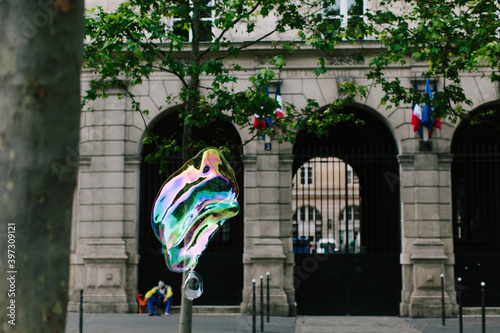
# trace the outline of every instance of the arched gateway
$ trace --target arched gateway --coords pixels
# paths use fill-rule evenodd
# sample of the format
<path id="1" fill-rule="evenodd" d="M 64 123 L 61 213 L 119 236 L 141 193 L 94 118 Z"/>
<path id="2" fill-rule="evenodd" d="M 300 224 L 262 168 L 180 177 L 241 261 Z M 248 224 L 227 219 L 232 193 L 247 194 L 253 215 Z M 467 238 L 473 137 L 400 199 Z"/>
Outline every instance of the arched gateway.
<path id="1" fill-rule="evenodd" d="M 295 258 L 294 283 L 298 314 L 312 315 L 397 315 L 399 310 L 401 286 L 400 243 L 401 236 L 400 219 L 400 199 L 399 188 L 393 181 L 399 177 L 396 145 L 393 137 L 386 125 L 370 112 L 359 108 L 350 108 L 347 112 L 353 112 L 357 118 L 364 121 L 365 125 L 356 125 L 352 122 L 341 123 L 329 131 L 328 137 L 319 137 L 305 132 L 299 134 L 293 151 L 295 157 L 293 168 L 293 234 Z"/>
<path id="2" fill-rule="evenodd" d="M 496 114 L 485 123 L 477 125 L 471 125 L 465 122 L 459 125 L 453 137 L 451 152 L 454 154 L 452 166 L 453 224 L 455 257 L 455 278 L 461 277 L 464 288 L 462 297 L 464 306 L 481 306 L 481 282 L 485 282 L 487 290 L 486 306 L 500 307 L 500 288 L 498 283 L 500 248 L 500 105 L 487 107 L 496 109 Z"/>
<path id="3" fill-rule="evenodd" d="M 139 233 L 139 251 L 140 255 L 138 289 L 140 293 L 144 293 L 162 279 L 172 286 L 174 290 L 173 305 L 179 305 L 181 300 L 180 290 L 182 281 L 182 274 L 170 272 L 166 266 L 161 244 L 154 235 L 151 226 L 151 207 L 159 189 L 168 177 L 182 166 L 182 159 L 179 153 L 174 154 L 162 163 L 148 163 L 143 159 L 156 148 L 152 145 L 143 148 L 140 175 L 140 210 Z M 205 288 L 203 296 L 194 301 L 194 305 L 239 305 L 241 301 L 241 292 L 243 285 L 243 266 L 242 262 L 243 242 L 243 190 L 238 199 L 240 206 L 240 213 L 235 217 L 225 222 L 221 229 L 212 238 L 207 249 L 201 257 L 196 269 L 203 279 Z M 218 122 L 216 131 L 212 128 L 193 131 L 194 139 L 202 139 L 209 145 L 217 147 L 229 139 L 237 148 L 241 143 L 238 133 L 230 123 Z M 165 138 L 176 137 L 181 140 L 180 134 L 182 130 L 179 124 L 177 113 L 171 113 L 159 121 L 150 131 L 155 134 Z M 239 150 L 235 148 L 232 156 L 228 158 L 235 172 L 239 187 L 243 187 L 243 167 Z"/>

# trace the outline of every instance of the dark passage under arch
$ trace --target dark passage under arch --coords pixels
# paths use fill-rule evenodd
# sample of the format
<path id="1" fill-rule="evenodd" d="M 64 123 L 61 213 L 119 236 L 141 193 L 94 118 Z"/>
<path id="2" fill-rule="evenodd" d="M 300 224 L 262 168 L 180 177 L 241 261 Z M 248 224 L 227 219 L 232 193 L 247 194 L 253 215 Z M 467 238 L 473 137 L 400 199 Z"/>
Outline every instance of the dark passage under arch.
<path id="1" fill-rule="evenodd" d="M 500 104 L 492 107 L 497 113 L 492 117 L 487 118 L 489 123 L 474 125 L 464 122 L 459 125 L 454 135 L 451 150 L 453 156 L 452 171 L 453 228 L 454 238 L 455 266 L 455 276 L 462 278 L 464 288 L 462 300 L 465 306 L 481 306 L 481 282 L 486 282 L 486 306 L 500 306 L 500 285 L 498 284 L 500 271 Z"/>
<path id="2" fill-rule="evenodd" d="M 241 160 L 241 140 L 238 133 L 232 124 L 225 122 L 219 122 L 204 129 L 197 129 L 193 131 L 193 138 L 199 140 L 203 139 L 207 145 L 217 147 L 229 140 L 234 144 L 233 154 L 228 159 L 235 173 L 240 189 L 238 201 L 240 205 L 240 211 L 237 216 L 225 222 L 213 237 L 195 269 L 201 276 L 204 282 L 204 292 L 202 296 L 194 301 L 194 305 L 240 305 L 242 299 L 243 277 L 243 265 L 242 261 L 243 245 L 243 190 L 243 166 Z M 162 185 L 168 177 L 183 165 L 180 153 L 173 153 L 161 166 L 159 162 L 151 163 L 144 161 L 144 157 L 156 149 L 154 145 L 146 145 L 143 150 L 140 174 L 140 208 L 139 233 L 139 251 L 140 257 L 139 266 L 138 287 L 139 293 L 144 293 L 156 285 L 160 278 L 172 286 L 174 292 L 173 305 L 180 305 L 181 299 L 180 291 L 182 280 L 182 274 L 171 272 L 166 266 L 162 246 L 152 231 L 151 222 L 151 208 L 158 192 Z M 161 138 L 173 137 L 182 143 L 182 129 L 179 124 L 178 113 L 173 112 L 162 119 L 150 130 Z M 161 167 L 162 173 L 158 173 Z"/>

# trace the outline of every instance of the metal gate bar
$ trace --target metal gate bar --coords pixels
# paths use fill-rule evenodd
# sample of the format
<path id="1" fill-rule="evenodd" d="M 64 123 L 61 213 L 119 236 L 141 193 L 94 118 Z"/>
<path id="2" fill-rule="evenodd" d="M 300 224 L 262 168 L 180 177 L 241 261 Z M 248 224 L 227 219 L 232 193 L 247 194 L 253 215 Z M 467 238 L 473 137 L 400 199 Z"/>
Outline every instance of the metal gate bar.
<path id="1" fill-rule="evenodd" d="M 480 282 L 486 282 L 487 289 L 486 306 L 500 306 L 500 284 L 498 279 L 500 258 L 500 152 L 498 145 L 492 144 L 490 145 L 464 145 L 453 147 L 454 156 L 452 167 L 453 225 L 455 257 L 456 257 L 455 276 L 462 278 L 462 284 L 465 289 L 463 295 L 463 305 L 468 306 L 481 306 L 481 300 Z"/>
<path id="2" fill-rule="evenodd" d="M 394 150 L 385 147 L 365 146 L 300 146 L 295 149 L 294 177 L 292 181 L 293 190 L 293 230 L 295 261 L 294 281 L 299 314 L 316 315 L 336 314 L 379 315 L 396 315 L 399 309 L 401 285 L 401 267 L 399 262 L 400 244 L 400 213 L 399 190 L 391 181 L 399 176 L 399 169 Z"/>
<path id="3" fill-rule="evenodd" d="M 195 305 L 240 305 L 242 298 L 241 291 L 243 287 L 243 265 L 242 261 L 243 243 L 243 191 L 240 191 L 239 201 L 241 208 L 240 213 L 235 217 L 225 222 L 221 228 L 212 238 L 207 249 L 201 257 L 195 270 L 202 276 L 205 286 L 211 286 L 205 289 L 204 295 L 195 301 Z M 142 294 L 157 284 L 159 279 L 165 279 L 166 283 L 172 285 L 175 290 L 179 290 L 182 283 L 182 274 L 170 272 L 166 267 L 162 245 L 157 239 L 151 227 L 151 209 L 157 193 L 166 179 L 183 165 L 180 154 L 169 157 L 171 158 L 162 164 L 143 162 L 141 168 L 139 239 L 139 255 L 140 253 L 138 288 Z M 238 157 L 235 161 L 231 161 L 233 168 L 241 171 L 235 175 L 239 184 L 243 184 L 242 160 Z M 173 304 L 180 304 L 180 292 L 174 293 Z M 158 172 L 162 168 L 162 173 Z"/>
<path id="4" fill-rule="evenodd" d="M 389 210 L 377 207 L 380 198 L 363 198 L 362 194 L 380 196 L 384 193 L 395 199 L 399 189 L 390 185 L 386 177 L 387 173 L 398 178 L 398 166 L 394 155 L 389 154 L 381 147 L 363 147 L 346 154 L 322 147 L 305 147 L 297 157 L 296 170 L 292 185 L 294 189 L 292 206 L 293 212 L 293 234 L 296 253 L 314 253 L 321 243 L 332 241 L 334 252 L 343 253 L 358 253 L 367 251 L 364 245 L 371 243 L 373 251 L 384 253 L 398 251 L 399 225 L 393 226 L 392 230 L 376 227 L 368 227 L 370 234 L 363 233 L 362 220 L 384 221 L 399 218 L 399 208 L 392 204 Z"/>
<path id="5" fill-rule="evenodd" d="M 465 252 L 500 253 L 500 227 L 497 223 L 500 219 L 500 178 L 499 174 L 500 164 L 500 154 L 497 146 L 467 146 L 457 148 L 452 165 L 453 203 L 453 219 L 456 253 Z"/>

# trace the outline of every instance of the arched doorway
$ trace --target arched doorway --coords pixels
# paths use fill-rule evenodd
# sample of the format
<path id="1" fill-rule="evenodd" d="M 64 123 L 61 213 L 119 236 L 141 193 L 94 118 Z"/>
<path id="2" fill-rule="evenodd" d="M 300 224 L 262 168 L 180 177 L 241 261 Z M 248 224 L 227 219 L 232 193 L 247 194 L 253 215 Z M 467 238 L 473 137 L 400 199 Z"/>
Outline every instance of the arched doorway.
<path id="1" fill-rule="evenodd" d="M 500 306 L 500 287 L 498 283 L 500 256 L 500 104 L 488 107 L 497 111 L 494 117 L 487 118 L 487 123 L 474 125 L 464 122 L 460 124 L 454 134 L 451 149 L 453 155 L 452 170 L 453 230 L 454 234 L 455 274 L 456 278 L 461 277 L 464 288 L 462 298 L 464 306 L 481 306 L 481 282 L 486 282 L 486 306 Z"/>
<path id="2" fill-rule="evenodd" d="M 364 120 L 365 125 L 357 125 L 353 122 L 342 123 L 329 131 L 329 136 L 320 138 L 310 133 L 299 133 L 294 147 L 293 188 L 295 273 L 294 278 L 298 313 L 309 315 L 397 315 L 399 310 L 401 287 L 400 244 L 401 237 L 400 224 L 400 203 L 399 190 L 390 180 L 399 175 L 396 146 L 392 134 L 385 124 L 373 114 L 363 109 L 353 108 L 345 111 L 354 113 L 357 118 Z"/>
<path id="3" fill-rule="evenodd" d="M 204 280 L 204 292 L 202 296 L 194 301 L 194 305 L 240 305 L 242 297 L 243 279 L 243 265 L 242 261 L 243 245 L 243 210 L 244 206 L 243 191 L 241 189 L 238 200 L 240 207 L 239 214 L 224 223 L 220 230 L 212 237 L 206 250 L 200 258 L 196 270 Z M 140 206 L 139 235 L 139 253 L 140 257 L 139 266 L 138 287 L 139 293 L 144 293 L 156 285 L 159 279 L 163 279 L 166 283 L 172 285 L 174 293 L 173 305 L 179 305 L 181 300 L 180 290 L 182 281 L 182 274 L 171 272 L 166 266 L 162 246 L 155 236 L 151 226 L 151 208 L 158 192 L 162 185 L 168 177 L 182 166 L 182 159 L 179 153 L 173 153 L 163 164 L 145 162 L 144 157 L 155 150 L 154 145 L 147 145 L 143 148 L 140 175 Z M 235 147 L 232 151 L 232 156 L 226 156 L 234 170 L 240 189 L 243 185 L 243 167 L 241 159 L 241 140 L 238 133 L 232 124 L 220 121 L 216 124 L 204 129 L 198 129 L 192 132 L 194 139 L 203 139 L 207 145 L 218 147 L 229 141 Z M 162 118 L 150 131 L 162 138 L 178 138 L 180 143 L 182 131 L 178 119 L 178 113 L 173 112 Z"/>

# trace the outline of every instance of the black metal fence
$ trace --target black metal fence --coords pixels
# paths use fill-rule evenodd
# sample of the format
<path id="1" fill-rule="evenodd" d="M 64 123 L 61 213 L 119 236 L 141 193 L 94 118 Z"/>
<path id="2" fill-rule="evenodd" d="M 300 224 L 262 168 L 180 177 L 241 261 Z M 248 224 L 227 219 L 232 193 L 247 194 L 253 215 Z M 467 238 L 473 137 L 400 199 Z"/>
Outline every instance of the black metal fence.
<path id="1" fill-rule="evenodd" d="M 386 147 L 354 147 L 348 151 L 343 151 L 334 147 L 304 147 L 296 152 L 296 159 L 294 167 L 293 190 L 293 233 L 296 253 L 346 253 L 400 253 L 400 240 L 399 171 L 396 156 Z"/>
<path id="2" fill-rule="evenodd" d="M 481 296 L 480 283 L 484 281 L 488 287 L 486 306 L 500 306 L 500 281 L 498 277 L 500 273 L 500 150 L 497 144 L 489 145 L 461 145 L 453 149 L 454 157 L 452 165 L 454 247 L 456 260 L 455 275 L 462 278 L 463 292 L 462 298 L 464 306 L 481 306 Z"/>
<path id="3" fill-rule="evenodd" d="M 299 314 L 322 314 L 397 315 L 399 307 L 401 284 L 401 267 L 399 263 L 400 243 L 401 236 L 400 231 L 399 167 L 393 147 L 380 146 L 304 146 L 295 149 L 293 188 L 293 229 L 295 260 L 295 277 L 296 297 Z"/>
<path id="4" fill-rule="evenodd" d="M 221 228 L 214 234 L 206 250 L 201 257 L 195 270 L 199 273 L 203 280 L 204 288 L 203 296 L 194 301 L 194 305 L 239 305 L 242 299 L 243 277 L 243 265 L 242 261 L 243 245 L 243 191 L 241 191 L 238 200 L 240 204 L 240 214 L 225 222 Z M 151 225 L 151 208 L 159 190 L 169 175 L 179 169 L 182 165 L 182 157 L 173 155 L 166 164 L 143 162 L 141 166 L 140 183 L 140 210 L 139 233 L 139 252 L 140 256 L 138 289 L 140 293 L 144 293 L 157 284 L 158 280 L 162 279 L 174 288 L 173 304 L 179 305 L 181 300 L 180 290 L 182 283 L 182 274 L 169 271 L 166 266 L 162 245 L 154 234 Z M 241 158 L 231 162 L 233 169 L 238 170 L 236 176 L 241 189 L 243 182 L 243 176 Z M 158 172 L 162 167 L 162 174 Z"/>

